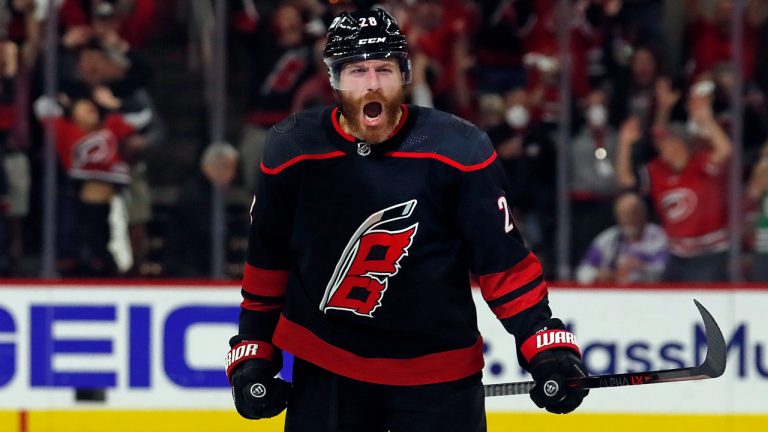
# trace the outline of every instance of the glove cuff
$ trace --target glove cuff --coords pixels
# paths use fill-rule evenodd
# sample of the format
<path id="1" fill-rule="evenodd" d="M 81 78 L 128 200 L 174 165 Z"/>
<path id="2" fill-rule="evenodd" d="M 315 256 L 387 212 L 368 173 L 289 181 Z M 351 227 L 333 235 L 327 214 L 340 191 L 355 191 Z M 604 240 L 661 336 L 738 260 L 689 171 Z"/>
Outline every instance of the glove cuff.
<path id="1" fill-rule="evenodd" d="M 561 329 L 550 329 L 548 330 L 542 330 L 529 337 L 521 346 L 520 351 L 526 361 L 530 363 L 533 358 L 538 354 L 549 349 L 562 348 L 568 349 L 576 353 L 576 355 L 581 359 L 581 354 L 573 334 L 567 330 Z"/>
<path id="2" fill-rule="evenodd" d="M 273 362 L 276 353 L 276 349 L 271 343 L 262 341 L 253 341 L 246 340 L 239 343 L 232 347 L 225 357 L 226 374 L 228 379 L 231 379 L 231 374 L 235 367 L 246 360 L 261 359 Z"/>

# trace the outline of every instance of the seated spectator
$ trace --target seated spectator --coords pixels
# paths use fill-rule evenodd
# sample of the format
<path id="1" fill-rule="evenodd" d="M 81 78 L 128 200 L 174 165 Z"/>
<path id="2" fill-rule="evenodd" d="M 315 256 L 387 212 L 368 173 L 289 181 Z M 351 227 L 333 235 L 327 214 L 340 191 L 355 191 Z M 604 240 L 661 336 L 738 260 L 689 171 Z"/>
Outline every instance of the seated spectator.
<path id="1" fill-rule="evenodd" d="M 212 246 L 211 237 L 211 211 L 200 211 L 201 208 L 209 209 L 215 187 L 226 188 L 231 185 L 236 175 L 239 155 L 236 149 L 228 143 L 214 143 L 201 150 L 199 169 L 195 169 L 185 173 L 178 204 L 173 211 L 174 226 L 167 236 L 167 253 L 164 259 L 164 265 L 168 273 L 182 278 L 196 278 L 209 276 L 212 270 L 210 252 Z"/>
<path id="2" fill-rule="evenodd" d="M 664 274 L 664 280 L 672 282 L 685 281 L 710 282 L 726 280 L 728 240 L 727 221 L 727 163 L 732 151 L 731 142 L 715 119 L 712 110 L 711 95 L 703 95 L 693 91 L 688 104 L 690 116 L 689 126 L 677 122 L 655 129 L 655 143 L 660 155 L 646 166 L 640 180 L 634 175 L 631 157 L 632 147 L 641 136 L 639 121 L 635 118 L 628 120 L 621 129 L 617 165 L 617 174 L 621 186 L 630 189 L 639 187 L 650 194 L 669 239 L 671 255 Z"/>
<path id="3" fill-rule="evenodd" d="M 584 284 L 601 283 L 609 283 L 624 284 L 640 282 L 654 282 L 660 279 L 668 257 L 667 238 L 662 228 L 655 224 L 647 222 L 647 210 L 643 199 L 635 193 L 625 193 L 616 200 L 614 209 L 617 225 L 609 228 L 599 234 L 592 243 L 576 272 L 577 281 Z"/>
<path id="4" fill-rule="evenodd" d="M 768 142 L 763 146 L 761 155 L 759 159 L 754 165 L 746 190 L 747 201 L 757 206 L 758 216 L 754 223 L 754 259 L 752 265 L 752 280 L 762 282 L 768 282 Z"/>

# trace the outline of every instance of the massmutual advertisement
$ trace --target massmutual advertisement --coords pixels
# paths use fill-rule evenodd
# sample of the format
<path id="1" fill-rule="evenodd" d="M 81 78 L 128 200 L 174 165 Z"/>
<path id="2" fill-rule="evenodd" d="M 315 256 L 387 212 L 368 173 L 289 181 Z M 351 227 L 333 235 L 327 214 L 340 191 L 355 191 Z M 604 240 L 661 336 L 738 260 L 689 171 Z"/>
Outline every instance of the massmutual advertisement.
<path id="1" fill-rule="evenodd" d="M 238 428 L 258 424 L 230 419 L 234 411 L 222 364 L 229 337 L 237 332 L 239 286 L 186 283 L 146 285 L 91 283 L 58 285 L 26 284 L 0 286 L 0 430 L 13 432 L 111 430 L 123 430 L 116 426 L 88 429 L 89 414 L 108 419 L 110 413 L 130 413 L 135 420 L 150 411 L 153 423 L 166 419 L 179 426 L 185 423 L 171 418 L 185 412 L 192 416 L 224 416 Z M 526 395 L 487 398 L 490 431 L 500 424 L 545 424 L 569 417 L 572 427 L 581 420 L 594 432 L 609 419 L 628 419 L 620 429 L 629 431 L 643 419 L 663 419 L 650 425 L 690 425 L 700 421 L 709 426 L 697 430 L 738 430 L 742 427 L 768 430 L 768 291 L 757 287 L 684 289 L 667 287 L 631 289 L 592 289 L 565 287 L 551 289 L 551 306 L 576 335 L 591 375 L 686 367 L 702 362 L 707 348 L 702 320 L 692 301 L 695 297 L 712 313 L 724 333 L 728 351 L 728 367 L 722 378 L 701 381 L 593 390 L 575 416 L 541 415 Z M 476 292 L 476 303 L 485 345 L 485 383 L 527 381 L 530 377 L 517 365 L 513 338 L 506 333 Z M 104 389 L 103 398 L 76 398 L 75 389 Z M 281 430 L 277 420 L 258 423 L 260 430 Z M 183 430 L 208 430 L 204 418 Z M 282 374 L 290 380 L 290 357 Z M 159 425 L 157 430 L 182 430 Z"/>

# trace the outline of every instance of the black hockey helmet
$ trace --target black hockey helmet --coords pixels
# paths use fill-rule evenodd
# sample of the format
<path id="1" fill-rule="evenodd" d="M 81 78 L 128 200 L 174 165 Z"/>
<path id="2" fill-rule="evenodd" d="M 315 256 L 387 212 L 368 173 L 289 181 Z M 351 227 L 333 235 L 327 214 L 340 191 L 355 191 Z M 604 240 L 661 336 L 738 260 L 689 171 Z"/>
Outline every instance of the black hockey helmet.
<path id="1" fill-rule="evenodd" d="M 403 78 L 403 84 L 409 83 L 411 79 L 411 65 L 407 50 L 406 38 L 401 31 L 394 17 L 382 9 L 374 9 L 349 13 L 344 12 L 333 20 L 327 32 L 327 41 L 324 51 L 324 60 L 329 70 L 330 80 L 333 88 L 339 89 L 339 77 L 342 66 L 347 63 L 357 61 L 392 58 L 397 58 Z"/>

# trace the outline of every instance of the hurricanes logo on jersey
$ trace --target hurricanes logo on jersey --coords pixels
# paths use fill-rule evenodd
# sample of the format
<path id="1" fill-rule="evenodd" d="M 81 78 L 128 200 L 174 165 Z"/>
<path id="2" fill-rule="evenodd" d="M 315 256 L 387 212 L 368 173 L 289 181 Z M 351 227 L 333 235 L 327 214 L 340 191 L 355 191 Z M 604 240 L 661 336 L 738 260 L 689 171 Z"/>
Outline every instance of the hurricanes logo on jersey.
<path id="1" fill-rule="evenodd" d="M 368 217 L 352 236 L 336 266 L 333 274 L 327 286 L 319 309 L 324 312 L 332 309 L 349 311 L 361 316 L 373 317 L 373 312 L 380 306 L 390 278 L 396 275 L 400 267 L 401 259 L 406 256 L 418 229 L 418 223 L 397 231 L 380 228 L 383 224 L 410 217 L 417 203 L 417 200 L 411 200 L 374 213 Z"/>
<path id="2" fill-rule="evenodd" d="M 697 195 L 691 189 L 685 188 L 676 188 L 663 193 L 660 200 L 663 215 L 671 222 L 679 222 L 691 215 L 696 209 L 698 202 Z"/>

